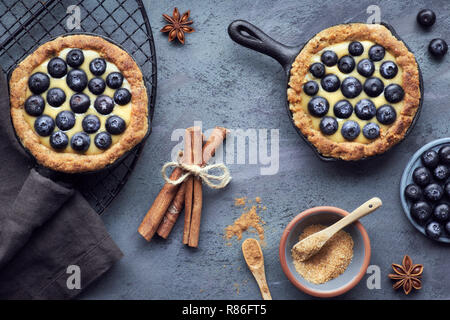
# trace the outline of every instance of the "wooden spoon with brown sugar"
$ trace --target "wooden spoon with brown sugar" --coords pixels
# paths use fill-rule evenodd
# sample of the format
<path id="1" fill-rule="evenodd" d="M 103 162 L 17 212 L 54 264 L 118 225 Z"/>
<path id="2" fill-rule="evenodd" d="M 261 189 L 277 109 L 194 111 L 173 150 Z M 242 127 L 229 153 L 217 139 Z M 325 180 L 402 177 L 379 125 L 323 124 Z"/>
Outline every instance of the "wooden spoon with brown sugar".
<path id="1" fill-rule="evenodd" d="M 302 240 L 296 243 L 292 249 L 292 253 L 295 258 L 300 261 L 305 261 L 320 251 L 320 250 L 330 238 L 340 230 L 348 225 L 381 207 L 382 203 L 381 199 L 374 197 L 356 209 L 352 212 L 332 225 L 321 231 L 313 234 Z"/>
<path id="2" fill-rule="evenodd" d="M 262 296 L 263 300 L 272 300 L 272 299 L 267 283 L 265 274 L 264 261 L 262 250 L 259 243 L 256 239 L 248 238 L 242 244 L 242 249 L 245 260 L 257 283 L 260 289 Z"/>

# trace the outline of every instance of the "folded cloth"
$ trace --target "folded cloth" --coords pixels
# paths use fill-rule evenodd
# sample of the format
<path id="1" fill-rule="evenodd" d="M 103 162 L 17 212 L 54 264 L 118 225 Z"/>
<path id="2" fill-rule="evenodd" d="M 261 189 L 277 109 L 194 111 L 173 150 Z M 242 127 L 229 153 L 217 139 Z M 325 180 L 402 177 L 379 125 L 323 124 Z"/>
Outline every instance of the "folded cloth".
<path id="1" fill-rule="evenodd" d="M 122 257 L 122 253 L 108 234 L 100 218 L 78 191 L 64 183 L 56 182 L 33 169 L 34 163 L 19 144 L 15 136 L 10 117 L 8 93 L 4 91 L 6 79 L 0 70 L 0 229 L 0 299 L 67 299 L 75 297 L 109 269 L 116 261 Z"/>

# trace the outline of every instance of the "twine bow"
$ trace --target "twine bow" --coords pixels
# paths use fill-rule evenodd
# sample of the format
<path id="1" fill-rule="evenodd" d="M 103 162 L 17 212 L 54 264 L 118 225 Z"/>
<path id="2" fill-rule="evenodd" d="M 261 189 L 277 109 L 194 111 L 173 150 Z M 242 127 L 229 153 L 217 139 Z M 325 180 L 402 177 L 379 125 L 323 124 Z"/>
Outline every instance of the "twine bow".
<path id="1" fill-rule="evenodd" d="M 164 180 L 168 183 L 175 185 L 182 183 L 185 179 L 192 175 L 199 177 L 207 186 L 213 189 L 221 189 L 225 187 L 232 179 L 228 169 L 223 163 L 220 163 L 203 166 L 181 163 L 183 162 L 166 162 L 162 168 L 161 172 Z M 184 170 L 185 172 L 181 177 L 176 180 L 172 180 L 167 176 L 166 172 L 168 167 L 180 168 Z M 223 172 L 219 175 L 210 174 L 209 171 L 213 169 L 219 169 Z M 219 183 L 212 183 L 213 180 Z"/>

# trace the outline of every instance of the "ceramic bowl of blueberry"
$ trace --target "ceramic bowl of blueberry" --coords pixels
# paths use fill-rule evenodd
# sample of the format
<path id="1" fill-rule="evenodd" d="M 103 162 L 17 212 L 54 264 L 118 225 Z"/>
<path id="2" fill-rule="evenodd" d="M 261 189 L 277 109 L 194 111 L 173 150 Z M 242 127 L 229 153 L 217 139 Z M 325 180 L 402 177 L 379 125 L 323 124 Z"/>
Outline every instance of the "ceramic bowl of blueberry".
<path id="1" fill-rule="evenodd" d="M 404 170 L 400 186 L 400 192 L 403 209 L 410 222 L 423 234 L 434 240 L 446 243 L 450 243 L 450 138 L 443 138 L 430 142 L 424 146 L 415 153 Z"/>

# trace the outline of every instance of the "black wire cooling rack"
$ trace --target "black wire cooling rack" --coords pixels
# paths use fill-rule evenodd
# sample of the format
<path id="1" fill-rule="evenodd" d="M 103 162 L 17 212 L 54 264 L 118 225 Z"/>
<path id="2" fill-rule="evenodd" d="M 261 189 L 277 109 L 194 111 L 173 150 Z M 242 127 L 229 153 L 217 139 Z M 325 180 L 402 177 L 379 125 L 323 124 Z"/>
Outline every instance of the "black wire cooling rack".
<path id="1" fill-rule="evenodd" d="M 110 38 L 127 50 L 134 58 L 143 72 L 149 95 L 149 108 L 150 126 L 153 114 L 156 95 L 156 56 L 151 28 L 142 0 L 0 0 L 0 64 L 5 74 L 9 74 L 17 64 L 40 45 L 62 34 L 86 32 L 97 34 Z M 101 214 L 118 194 L 126 182 L 140 155 L 143 147 L 143 142 L 128 153 L 117 164 L 98 173 L 77 176 L 74 181 L 77 187 L 95 210 Z M 78 9 L 81 16 L 79 28 L 68 30 L 77 24 L 76 13 Z"/>

